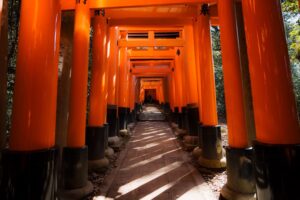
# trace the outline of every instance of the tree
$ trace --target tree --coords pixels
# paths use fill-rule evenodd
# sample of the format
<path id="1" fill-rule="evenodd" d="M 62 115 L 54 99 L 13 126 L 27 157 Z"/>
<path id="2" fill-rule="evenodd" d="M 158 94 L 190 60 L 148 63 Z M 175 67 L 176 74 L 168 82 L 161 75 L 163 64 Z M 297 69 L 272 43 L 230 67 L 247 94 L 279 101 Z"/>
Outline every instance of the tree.
<path id="1" fill-rule="evenodd" d="M 212 42 L 213 58 L 214 62 L 215 78 L 216 87 L 217 101 L 217 105 L 219 122 L 222 123 L 226 123 L 226 108 L 225 103 L 224 84 L 224 80 L 222 66 L 221 46 L 220 43 L 220 31 L 218 27 L 212 27 L 211 30 Z"/>
<path id="2" fill-rule="evenodd" d="M 290 58 L 292 77 L 296 99 L 298 110 L 298 115 L 300 119 L 300 15 L 299 11 L 298 0 L 287 0 L 282 2 L 282 7 L 283 17 L 285 25 L 286 36 L 287 38 L 288 50 Z"/>

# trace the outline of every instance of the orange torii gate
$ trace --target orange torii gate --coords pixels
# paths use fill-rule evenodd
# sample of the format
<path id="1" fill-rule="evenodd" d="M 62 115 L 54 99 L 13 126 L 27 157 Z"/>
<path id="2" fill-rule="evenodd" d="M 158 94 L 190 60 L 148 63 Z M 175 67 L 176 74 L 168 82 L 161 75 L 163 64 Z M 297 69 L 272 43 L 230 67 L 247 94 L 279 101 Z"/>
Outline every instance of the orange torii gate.
<path id="1" fill-rule="evenodd" d="M 291 78 L 290 66 L 280 5 L 279 1 L 263 0 L 243 0 L 238 2 L 231 0 L 214 1 L 210 0 L 154 0 L 149 2 L 137 0 L 93 0 L 61 1 L 23 0 L 21 6 L 16 79 L 14 95 L 12 127 L 8 150 L 2 153 L 4 163 L 0 191 L 1 199 L 56 199 L 57 164 L 58 151 L 55 145 L 56 102 L 57 90 L 57 70 L 59 51 L 61 10 L 75 10 L 73 54 L 67 147 L 63 148 L 63 177 L 62 184 L 64 191 L 59 193 L 60 196 L 71 195 L 79 191 L 83 196 L 91 191 L 91 186 L 87 181 L 88 155 L 86 144 L 86 118 L 88 67 L 88 54 L 91 23 L 95 29 L 94 39 L 104 45 L 94 45 L 93 67 L 91 101 L 91 111 L 88 124 L 97 127 L 104 126 L 106 119 L 107 102 L 118 116 L 122 130 L 127 127 L 127 115 L 133 107 L 133 95 L 137 77 L 141 77 L 147 71 L 141 71 L 136 75 L 130 73 L 130 58 L 134 53 L 137 57 L 142 54 L 136 51 L 130 52 L 130 48 L 150 45 L 153 56 L 164 57 L 162 52 L 153 49 L 158 45 L 170 47 L 166 54 L 172 53 L 172 59 L 176 61 L 171 66 L 170 71 L 156 71 L 151 76 L 163 75 L 168 78 L 169 100 L 172 110 L 187 113 L 186 117 L 192 124 L 186 123 L 184 127 L 193 133 L 195 123 L 202 122 L 200 127 L 203 153 L 199 160 L 200 164 L 211 167 L 219 165 L 222 153 L 216 107 L 215 88 L 209 29 L 212 24 L 220 24 L 222 53 L 224 73 L 229 143 L 227 150 L 227 161 L 228 181 L 222 192 L 222 196 L 229 200 L 236 195 L 249 198 L 253 197 L 255 184 L 258 199 L 293 199 L 297 194 L 300 167 L 299 156 L 300 131 Z M 246 107 L 243 97 L 243 78 L 241 78 L 241 48 L 239 26 L 236 17 L 238 12 L 242 11 L 244 35 L 246 39 L 253 102 L 256 136 L 254 143 L 250 142 L 246 124 Z M 167 26 L 179 26 L 183 33 L 182 38 L 171 43 L 157 40 L 134 43 L 127 40 L 127 35 L 133 25 L 144 30 L 154 25 Z M 175 15 L 170 13 L 158 14 L 153 20 L 149 13 L 136 14 L 126 8 L 149 6 L 183 5 L 193 6 Z M 98 16 L 100 9 L 124 9 L 122 13 L 130 12 L 129 19 L 124 19 L 115 12 L 110 13 L 114 17 L 108 21 L 110 25 L 106 25 L 107 16 Z M 102 156 L 96 155 L 91 160 L 99 160 Z M 212 16 L 208 16 L 206 12 L 201 11 L 210 11 Z M 108 57 L 107 44 L 111 49 Z M 104 60 L 108 60 L 109 70 Z M 256 179 L 251 175 L 254 170 Z M 176 58 L 177 53 L 183 57 Z M 105 27 L 109 30 L 110 34 L 105 31 Z M 254 159 L 254 169 L 251 163 Z M 99 87 L 102 91 L 94 90 Z M 94 145 L 98 148 L 102 145 Z M 237 175 L 236 171 L 242 172 Z M 202 3 L 213 3 L 208 5 Z"/>
<path id="2" fill-rule="evenodd" d="M 145 79 L 141 79 L 141 85 L 139 98 L 140 102 L 143 102 L 145 98 L 145 90 L 149 89 L 153 89 L 157 91 L 156 92 L 157 99 L 161 105 L 161 103 L 164 103 L 165 99 L 163 93 L 163 83 L 161 78 L 159 79 L 147 78 Z"/>

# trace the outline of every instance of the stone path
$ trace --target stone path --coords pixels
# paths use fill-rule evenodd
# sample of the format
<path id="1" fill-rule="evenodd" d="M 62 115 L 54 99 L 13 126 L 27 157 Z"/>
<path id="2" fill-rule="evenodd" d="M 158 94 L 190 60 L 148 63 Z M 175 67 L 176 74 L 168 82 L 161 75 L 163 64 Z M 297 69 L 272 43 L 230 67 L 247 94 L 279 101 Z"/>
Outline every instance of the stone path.
<path id="1" fill-rule="evenodd" d="M 161 112 L 160 108 L 156 105 L 153 105 L 150 104 L 143 106 L 143 110 L 141 114 L 139 115 L 139 119 L 143 121 L 160 121 L 165 120 L 165 115 Z"/>
<path id="2" fill-rule="evenodd" d="M 108 175 L 107 179 L 112 179 L 103 195 L 93 199 L 126 199 L 130 200 L 141 199 L 160 199 L 164 200 L 175 199 L 184 199 L 191 200 L 195 199 L 204 200 L 215 200 L 213 193 L 197 170 L 190 163 L 188 153 L 182 150 L 172 132 L 167 122 L 139 122 L 134 130 L 133 134 L 124 151 L 119 166 L 115 171 L 113 176 Z"/>

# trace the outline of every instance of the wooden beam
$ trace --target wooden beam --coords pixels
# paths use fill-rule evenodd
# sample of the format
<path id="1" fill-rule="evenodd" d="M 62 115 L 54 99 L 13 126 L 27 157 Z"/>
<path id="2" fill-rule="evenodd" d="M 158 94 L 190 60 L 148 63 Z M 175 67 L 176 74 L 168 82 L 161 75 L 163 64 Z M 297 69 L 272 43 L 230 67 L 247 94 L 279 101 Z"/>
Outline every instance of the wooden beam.
<path id="1" fill-rule="evenodd" d="M 182 4 L 183 5 L 188 4 L 192 4 L 207 3 L 216 2 L 216 0 L 153 0 L 149 1 L 135 0 L 95 0 L 90 2 L 91 6 L 91 8 L 117 8 L 136 7 L 155 6 L 174 5 L 178 5 Z"/>
<path id="2" fill-rule="evenodd" d="M 134 68 L 131 68 L 131 73 L 135 75 L 136 74 L 143 74 L 147 75 L 152 74 L 166 74 L 171 73 L 172 70 L 168 67 L 138 67 Z"/>
<path id="3" fill-rule="evenodd" d="M 146 74 L 148 75 L 142 74 L 135 74 L 136 77 L 141 78 L 155 78 L 153 77 L 159 78 L 163 78 L 168 77 L 169 74 Z"/>
<path id="4" fill-rule="evenodd" d="M 192 18 L 179 19 L 177 18 L 145 18 L 141 19 L 137 18 L 127 18 L 125 15 L 124 18 L 120 19 L 113 19 L 109 20 L 110 26 L 142 26 L 140 27 L 150 26 L 155 27 L 153 26 L 160 27 L 172 27 L 177 26 L 179 27 L 184 25 L 193 24 L 193 22 Z"/>
<path id="5" fill-rule="evenodd" d="M 153 48 L 148 49 L 150 50 L 143 51 L 129 50 L 128 51 L 128 57 L 132 59 L 134 58 L 139 59 L 144 58 L 142 59 L 149 58 L 165 58 L 174 59 L 175 55 L 175 51 L 172 47 L 172 49 L 159 51 L 160 50 L 153 50 Z"/>
<path id="6" fill-rule="evenodd" d="M 139 39 L 129 40 L 119 39 L 118 42 L 118 46 L 121 47 L 162 47 L 160 46 L 167 47 L 183 47 L 184 45 L 184 41 L 181 39 L 154 39 L 154 41 L 148 40 Z"/>
<path id="7" fill-rule="evenodd" d="M 197 15 L 197 7 L 192 5 L 174 5 L 172 6 L 166 6 L 148 7 L 128 8 L 106 9 L 105 12 L 107 18 L 115 19 L 119 19 L 124 18 L 125 15 L 126 17 L 127 18 L 140 18 L 138 19 L 145 18 L 191 18 Z"/>
<path id="8" fill-rule="evenodd" d="M 149 1 L 135 0 L 92 0 L 94 1 L 90 1 L 90 7 L 93 9 L 117 8 L 141 7 L 154 6 L 177 5 L 195 4 L 206 3 L 214 3 L 218 1 L 216 0 L 153 0 Z M 63 10 L 71 10 L 75 8 L 75 0 L 61 0 L 62 11 Z"/>

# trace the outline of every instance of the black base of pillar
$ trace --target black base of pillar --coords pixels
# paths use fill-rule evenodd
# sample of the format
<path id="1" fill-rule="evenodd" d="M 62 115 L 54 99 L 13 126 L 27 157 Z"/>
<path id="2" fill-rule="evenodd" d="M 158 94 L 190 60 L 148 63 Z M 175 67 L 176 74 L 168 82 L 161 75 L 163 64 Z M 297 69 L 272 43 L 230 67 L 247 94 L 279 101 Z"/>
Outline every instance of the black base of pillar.
<path id="1" fill-rule="evenodd" d="M 253 164 L 253 148 L 248 148 L 244 149 L 236 148 L 226 147 L 227 175 L 227 184 L 223 188 L 221 192 L 221 196 L 225 199 L 229 200 L 233 199 L 237 199 L 236 197 L 241 197 L 239 199 L 255 199 L 255 182 Z"/>
<path id="2" fill-rule="evenodd" d="M 199 164 L 202 166 L 209 168 L 213 168 L 218 169 L 227 167 L 226 166 L 226 159 L 225 159 L 222 145 L 221 136 L 221 127 L 219 126 L 202 126 L 202 153 L 198 160 Z"/>
<path id="3" fill-rule="evenodd" d="M 277 200 L 291 200 L 299 198 L 300 162 L 300 145 L 277 145 L 265 144 L 257 142 L 254 142 L 254 161 L 256 181 L 256 187 L 258 200 L 264 200 L 268 199 Z"/>
<path id="4" fill-rule="evenodd" d="M 88 147 L 84 146 L 86 147 L 76 148 L 66 147 L 63 149 L 62 166 L 62 187 L 58 193 L 59 199 L 70 199 L 79 200 L 84 199 L 88 196 L 93 192 L 93 186 L 88 180 Z"/>
<path id="5" fill-rule="evenodd" d="M 88 148 L 88 160 L 99 160 L 105 157 L 105 149 L 106 135 L 107 127 L 103 126 L 98 126 L 100 127 L 86 127 L 86 144 Z"/>
<path id="6" fill-rule="evenodd" d="M 198 130 L 199 114 L 198 105 L 194 104 L 188 104 L 187 108 L 188 120 L 189 131 L 189 135 L 194 136 L 198 136 Z"/>
<path id="7" fill-rule="evenodd" d="M 117 135 L 117 106 L 115 105 L 108 105 L 107 108 L 107 121 L 109 125 L 109 137 L 113 137 Z"/>
<path id="8" fill-rule="evenodd" d="M 25 152 L 17 151 L 4 150 L 2 153 L 2 167 L 3 165 L 2 177 L 0 181 L 0 200 L 9 200 L 20 199 L 24 200 L 41 199 L 52 200 L 56 199 L 57 183 L 57 165 L 58 151 L 55 147 L 50 149 L 47 149 L 36 151 Z"/>
<path id="9" fill-rule="evenodd" d="M 87 185 L 88 177 L 88 147 L 84 146 L 86 147 L 79 148 L 75 148 L 65 147 L 63 150 L 62 166 L 63 178 L 63 188 L 66 190 L 71 190 L 81 188 L 86 186 Z"/>
<path id="10" fill-rule="evenodd" d="M 165 103 L 163 107 L 164 113 L 166 117 L 166 121 L 170 122 L 171 118 L 170 120 L 171 116 L 170 118 L 171 114 L 171 110 L 170 105 L 169 103 Z"/>
<path id="11" fill-rule="evenodd" d="M 182 107 L 182 129 L 187 130 L 189 133 L 189 123 L 188 116 L 187 107 Z"/>
<path id="12" fill-rule="evenodd" d="M 198 122 L 197 127 L 199 142 L 199 146 L 202 150 L 203 146 L 203 124 Z"/>
<path id="13" fill-rule="evenodd" d="M 164 112 L 166 113 L 170 113 L 171 108 L 170 107 L 170 103 L 166 102 L 164 105 Z"/>
<path id="14" fill-rule="evenodd" d="M 138 112 L 141 110 L 141 104 L 137 103 L 135 103 L 134 108 L 135 111 Z"/>
<path id="15" fill-rule="evenodd" d="M 179 107 L 178 109 L 178 107 L 174 107 L 174 112 L 172 114 L 172 122 L 176 124 L 178 124 Z"/>
<path id="16" fill-rule="evenodd" d="M 127 118 L 127 120 L 126 129 L 128 125 L 129 124 L 128 119 L 130 116 L 130 112 L 131 114 L 130 109 L 131 108 L 126 108 Z"/>
<path id="17" fill-rule="evenodd" d="M 132 123 L 133 122 L 132 117 L 132 112 L 130 112 L 128 113 L 127 122 L 127 126 L 128 128 L 128 124 Z"/>
<path id="18" fill-rule="evenodd" d="M 120 121 L 118 117 L 117 116 L 116 122 L 117 120 L 116 128 L 117 132 L 117 136 L 120 136 Z"/>
<path id="19" fill-rule="evenodd" d="M 129 108 L 121 107 L 118 108 L 119 124 L 119 129 L 122 130 L 127 129 L 128 119 L 129 112 Z"/>
<path id="20" fill-rule="evenodd" d="M 203 157 L 209 159 L 221 159 L 222 157 L 222 150 L 221 131 L 221 127 L 219 126 L 203 126 L 202 129 L 202 139 L 203 147 L 202 149 Z"/>
<path id="21" fill-rule="evenodd" d="M 137 122 L 136 121 L 136 114 L 134 110 L 133 111 L 129 113 L 128 122 L 128 124 L 133 123 Z"/>
<path id="22" fill-rule="evenodd" d="M 183 113 L 179 112 L 178 115 L 178 127 L 179 129 L 183 129 Z"/>
<path id="23" fill-rule="evenodd" d="M 109 128 L 110 127 L 108 123 L 105 123 L 104 126 L 105 131 L 104 134 L 105 132 L 104 139 L 104 146 L 106 150 L 108 147 L 108 142 Z"/>

